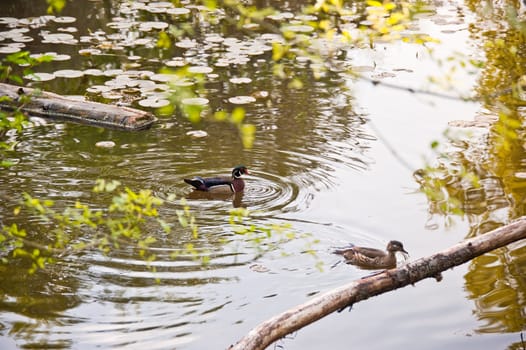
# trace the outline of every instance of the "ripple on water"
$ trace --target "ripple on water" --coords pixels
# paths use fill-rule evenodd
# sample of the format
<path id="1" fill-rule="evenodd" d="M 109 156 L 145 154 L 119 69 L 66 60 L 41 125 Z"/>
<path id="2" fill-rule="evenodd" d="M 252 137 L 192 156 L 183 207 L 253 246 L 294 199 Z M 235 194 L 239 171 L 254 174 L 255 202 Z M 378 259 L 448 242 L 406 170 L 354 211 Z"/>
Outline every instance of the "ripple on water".
<path id="1" fill-rule="evenodd" d="M 250 169 L 250 175 L 244 177 L 246 186 L 244 192 L 237 194 L 220 194 L 194 190 L 188 185 L 183 182 L 183 178 L 192 178 L 193 174 L 178 174 L 177 179 L 173 179 L 173 184 L 169 185 L 157 184 L 153 194 L 167 200 L 169 193 L 182 193 L 189 206 L 206 216 L 224 216 L 234 207 L 245 207 L 256 213 L 261 212 L 270 215 L 282 212 L 295 211 L 306 205 L 308 194 L 308 189 L 295 182 L 294 178 L 281 176 L 263 171 Z M 230 170 L 211 170 L 199 174 L 203 177 L 212 177 L 218 174 L 227 174 Z"/>
<path id="2" fill-rule="evenodd" d="M 261 211 L 268 215 L 274 214 L 277 212 L 294 211 L 301 205 L 298 201 L 301 188 L 288 178 L 266 172 L 258 171 L 251 171 L 252 176 L 246 179 L 246 187 L 243 202 L 244 206 L 254 211 Z"/>

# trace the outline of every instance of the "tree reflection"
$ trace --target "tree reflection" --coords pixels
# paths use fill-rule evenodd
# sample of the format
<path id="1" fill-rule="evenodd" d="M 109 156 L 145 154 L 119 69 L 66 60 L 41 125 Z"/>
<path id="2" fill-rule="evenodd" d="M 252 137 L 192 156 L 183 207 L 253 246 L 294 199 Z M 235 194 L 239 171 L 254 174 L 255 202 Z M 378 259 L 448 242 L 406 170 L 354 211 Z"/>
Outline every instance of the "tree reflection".
<path id="1" fill-rule="evenodd" d="M 524 93 L 523 79 L 526 73 L 526 39 L 525 22 L 521 22 L 515 9 L 519 6 L 516 1 L 504 2 L 501 6 L 488 3 L 484 6 L 478 1 L 468 0 L 467 4 L 479 18 L 469 27 L 473 36 L 481 39 L 487 62 L 482 71 L 476 91 L 483 102 L 483 109 L 471 125 L 478 126 L 485 124 L 489 125 L 489 131 L 467 139 L 452 138 L 450 144 L 455 150 L 439 158 L 437 166 L 415 173 L 429 199 L 429 211 L 434 220 L 441 216 L 449 219 L 453 215 L 462 215 L 471 223 L 468 237 L 480 235 L 526 214 L 526 156 L 524 140 L 525 132 L 524 128 L 526 99 Z M 520 242 L 473 259 L 465 277 L 468 294 L 475 303 L 477 316 L 484 324 L 477 330 L 482 333 L 509 332 L 519 332 L 526 327 L 526 242 Z M 494 31 L 487 27 L 499 28 Z"/>

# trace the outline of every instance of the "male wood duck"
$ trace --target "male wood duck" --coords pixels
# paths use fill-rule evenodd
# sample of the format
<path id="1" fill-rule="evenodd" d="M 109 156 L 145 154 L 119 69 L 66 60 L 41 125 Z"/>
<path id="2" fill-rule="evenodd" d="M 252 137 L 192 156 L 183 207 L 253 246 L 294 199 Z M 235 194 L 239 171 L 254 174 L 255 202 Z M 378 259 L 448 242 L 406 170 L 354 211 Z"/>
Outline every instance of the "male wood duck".
<path id="1" fill-rule="evenodd" d="M 244 180 L 240 177 L 245 174 L 249 174 L 248 170 L 244 165 L 240 165 L 235 167 L 232 171 L 231 177 L 226 176 L 222 177 L 204 178 L 197 176 L 191 179 L 183 179 L 186 183 L 191 185 L 197 190 L 202 191 L 222 193 L 234 193 L 243 192 L 245 185 Z"/>
<path id="2" fill-rule="evenodd" d="M 402 252 L 406 256 L 407 252 L 405 251 L 402 243 L 395 240 L 393 240 L 388 243 L 385 251 L 373 248 L 351 246 L 350 248 L 338 249 L 332 253 L 338 254 L 343 256 L 348 264 L 352 264 L 365 269 L 387 269 L 396 267 L 396 259 L 395 252 Z"/>

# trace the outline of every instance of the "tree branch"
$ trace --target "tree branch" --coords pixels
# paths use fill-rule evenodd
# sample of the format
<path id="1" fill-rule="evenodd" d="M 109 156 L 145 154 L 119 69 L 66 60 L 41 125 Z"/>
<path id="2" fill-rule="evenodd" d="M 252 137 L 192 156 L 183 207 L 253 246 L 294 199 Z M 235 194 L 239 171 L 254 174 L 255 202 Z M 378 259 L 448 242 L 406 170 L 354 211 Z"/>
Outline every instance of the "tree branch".
<path id="1" fill-rule="evenodd" d="M 514 222 L 477 237 L 466 240 L 443 251 L 406 264 L 398 268 L 387 270 L 375 275 L 362 278 L 327 292 L 271 318 L 255 327 L 246 335 L 234 345 L 229 346 L 229 350 L 247 350 L 264 349 L 274 342 L 329 314 L 374 296 L 415 283 L 423 279 L 431 277 L 441 280 L 441 272 L 462 264 L 478 256 L 516 241 L 526 239 L 526 217 L 522 217 Z"/>

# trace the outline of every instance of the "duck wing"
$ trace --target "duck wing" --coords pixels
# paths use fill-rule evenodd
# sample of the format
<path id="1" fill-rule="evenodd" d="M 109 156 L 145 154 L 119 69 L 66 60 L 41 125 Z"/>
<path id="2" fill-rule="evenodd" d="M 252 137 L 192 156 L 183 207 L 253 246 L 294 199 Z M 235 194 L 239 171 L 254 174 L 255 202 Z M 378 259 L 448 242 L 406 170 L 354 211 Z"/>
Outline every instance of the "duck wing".
<path id="1" fill-rule="evenodd" d="M 355 247 L 353 248 L 352 248 L 355 252 L 363 255 L 373 259 L 375 258 L 382 257 L 386 255 L 386 252 L 379 249 L 363 247 Z"/>
<path id="2" fill-rule="evenodd" d="M 205 185 L 209 188 L 216 186 L 227 185 L 231 185 L 232 183 L 232 178 L 228 177 L 213 177 L 211 178 L 205 178 L 204 181 Z"/>
<path id="3" fill-rule="evenodd" d="M 199 190 L 206 191 L 207 189 L 204 179 L 201 177 L 195 177 L 191 179 L 183 179 L 185 180 L 183 181 L 192 186 L 196 189 Z"/>

